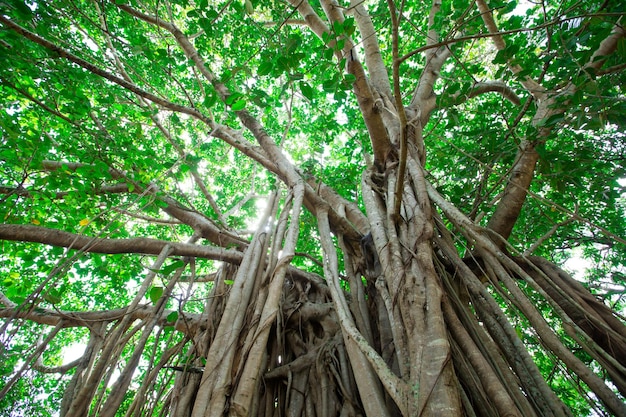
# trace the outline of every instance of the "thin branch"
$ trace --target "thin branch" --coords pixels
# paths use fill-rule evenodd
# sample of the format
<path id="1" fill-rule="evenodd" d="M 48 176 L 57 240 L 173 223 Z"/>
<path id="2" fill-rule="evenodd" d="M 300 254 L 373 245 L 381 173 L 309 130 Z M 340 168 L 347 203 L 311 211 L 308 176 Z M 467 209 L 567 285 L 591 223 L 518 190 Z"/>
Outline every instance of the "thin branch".
<path id="1" fill-rule="evenodd" d="M 580 19 L 586 17 L 608 17 L 612 16 L 619 17 L 623 15 L 623 13 L 595 13 L 593 14 L 580 15 L 567 18 L 557 19 L 529 28 L 523 28 L 504 31 L 500 31 L 496 33 L 480 33 L 472 35 L 462 36 L 445 40 L 418 48 L 406 54 L 400 58 L 401 61 L 405 61 L 415 55 L 430 49 L 436 48 L 470 40 L 495 37 L 524 32 L 533 32 L 550 26 L 559 25 L 565 22 Z"/>
<path id="2" fill-rule="evenodd" d="M 73 368 L 77 367 L 81 363 L 83 359 L 81 358 L 75 360 L 61 366 L 51 367 L 44 365 L 41 355 L 32 366 L 32 369 L 36 370 L 43 373 L 53 373 L 64 374 Z"/>
<path id="3" fill-rule="evenodd" d="M 142 220 L 152 224 L 171 225 L 179 225 L 183 223 L 178 220 L 158 218 L 150 216 L 137 213 L 130 212 L 130 211 L 114 207 L 113 210 L 114 211 L 136 219 Z"/>
<path id="4" fill-rule="evenodd" d="M 425 162 L 425 153 L 422 132 L 423 128 L 428 121 L 432 112 L 436 106 L 436 96 L 434 92 L 434 85 L 438 78 L 442 67 L 446 60 L 451 54 L 451 50 L 446 47 L 439 47 L 435 49 L 427 48 L 425 55 L 425 64 L 407 110 L 410 110 L 410 119 L 408 123 L 412 128 L 409 139 L 418 146 L 418 150 L 422 164 Z M 428 19 L 428 26 L 427 45 L 436 45 L 439 38 L 439 35 L 435 29 L 435 17 L 440 12 L 441 6 L 441 0 L 433 0 Z"/>
<path id="5" fill-rule="evenodd" d="M 346 41 L 344 48 L 344 56 L 347 61 L 347 68 L 348 72 L 356 77 L 353 87 L 354 93 L 356 97 L 368 131 L 374 152 L 375 163 L 379 169 L 384 168 L 386 160 L 392 151 L 390 139 L 380 114 L 375 107 L 376 98 L 370 85 L 369 80 L 353 46 L 352 41 L 344 37 Z M 309 25 L 311 29 L 320 39 L 324 39 L 324 34 L 332 32 L 321 19 L 306 0 L 289 0 L 292 5 L 296 6 L 299 12 Z M 334 41 L 330 45 L 332 48 Z"/>
<path id="6" fill-rule="evenodd" d="M 622 63 L 624 64 L 618 64 L 602 70 L 600 70 L 596 72 L 596 76 L 600 76 L 614 73 L 619 72 L 625 69 L 626 69 L 626 63 Z"/>
<path id="7" fill-rule="evenodd" d="M 132 79 L 126 71 L 124 65 L 118 56 L 117 52 L 114 47 L 106 27 L 106 22 L 103 14 L 100 10 L 96 1 L 94 0 L 94 5 L 99 13 L 101 29 L 105 36 L 109 50 L 115 59 L 115 63 L 118 69 L 127 81 L 132 82 Z M 190 171 L 194 180 L 209 203 L 221 224 L 226 225 L 227 223 L 216 203 L 201 178 L 196 169 L 192 168 Z M 181 160 L 185 158 L 186 154 L 184 150 L 176 142 L 172 137 L 170 133 L 163 125 L 157 115 L 151 113 L 150 117 L 153 122 L 169 142 L 177 151 Z M 193 101 L 178 80 L 174 78 L 174 80 L 184 92 L 188 100 L 193 108 Z M 145 108 L 149 108 L 149 104 L 140 96 L 138 96 Z"/>
<path id="8" fill-rule="evenodd" d="M 606 57 L 612 54 L 617 48 L 619 40 L 626 37 L 626 29 L 621 25 L 622 18 L 620 17 L 614 26 L 613 30 L 609 36 L 602 41 L 583 69 L 592 68 L 597 71 L 606 61 Z"/>
<path id="9" fill-rule="evenodd" d="M 387 392 L 404 415 L 408 415 L 410 396 L 410 388 L 407 383 L 392 372 L 379 354 L 368 344 L 366 340 L 356 327 L 349 311 L 350 311 L 344 296 L 339 282 L 336 250 L 332 242 L 327 214 L 327 210 L 320 210 L 318 217 L 318 226 L 324 254 L 324 272 L 331 293 L 334 306 L 340 322 L 345 342 L 347 346 L 353 343 L 370 364 Z M 356 356 L 350 360 L 357 360 Z"/>
<path id="10" fill-rule="evenodd" d="M 496 35 L 492 37 L 493 43 L 499 51 L 506 49 L 506 44 L 504 39 L 497 27 L 491 10 L 487 5 L 484 0 L 476 0 L 476 3 L 481 14 L 486 27 L 490 33 Z M 527 75 L 523 78 L 520 81 L 527 91 L 537 99 L 544 99 L 546 92 L 545 88 Z M 508 67 L 514 74 L 519 74 L 523 70 L 521 66 L 510 61 L 507 61 Z"/>
<path id="11" fill-rule="evenodd" d="M 18 87 L 9 81 L 1 77 L 0 78 L 0 83 L 14 90 L 22 95 L 46 111 L 58 117 L 74 126 L 79 126 L 76 122 L 72 120 L 58 111 L 48 106 L 44 103 L 33 96 L 27 91 L 23 89 Z"/>
<path id="12" fill-rule="evenodd" d="M 265 22 L 260 22 L 263 26 L 267 27 L 280 26 L 287 25 L 304 26 L 308 26 L 307 22 L 303 20 L 297 19 L 287 19 L 280 22 L 275 22 L 271 21 Z"/>
<path id="13" fill-rule="evenodd" d="M 20 26 L 4 16 L 0 14 L 0 22 L 23 37 L 32 41 L 55 53 L 60 57 L 68 60 L 91 72 L 104 78 L 167 109 L 182 113 L 187 114 L 204 122 L 210 126 L 214 125 L 210 119 L 195 109 L 170 102 L 144 90 L 137 86 L 119 77 L 101 69 L 64 49 L 32 32 Z"/>
<path id="14" fill-rule="evenodd" d="M 571 216 L 565 220 L 555 224 L 551 229 L 542 236 L 527 249 L 524 251 L 523 256 L 528 256 L 534 252 L 538 248 L 555 233 L 559 228 L 575 221 L 578 214 L 578 206 L 577 204 L 574 216 Z"/>
<path id="15" fill-rule="evenodd" d="M 161 209 L 166 213 L 183 223 L 191 227 L 196 231 L 200 232 L 203 237 L 220 246 L 234 245 L 239 246 L 245 245 L 247 243 L 237 236 L 215 225 L 212 220 L 200 213 L 184 206 L 169 196 L 157 197 L 156 196 L 157 188 L 152 184 L 146 187 L 144 185 L 135 183 L 135 193 L 153 194 L 157 199 L 167 205 Z M 43 161 L 42 164 L 46 170 L 58 170 L 60 169 L 73 171 L 83 167 L 88 167 L 91 165 L 80 163 L 73 163 L 61 161 Z M 126 174 L 122 171 L 117 170 L 113 168 L 109 168 L 108 172 L 114 178 L 125 178 Z"/>
<path id="16" fill-rule="evenodd" d="M 534 176 L 534 172 L 539 155 L 535 149 L 536 144 L 546 140 L 553 130 L 554 126 L 541 126 L 540 123 L 556 115 L 563 114 L 568 110 L 567 105 L 569 99 L 579 88 L 571 81 L 557 94 L 547 97 L 548 91 L 534 81 L 528 78 L 521 82 L 532 95 L 538 98 L 538 106 L 532 122 L 534 126 L 539 128 L 536 136 L 523 140 L 520 146 L 511 170 L 511 174 L 501 199 L 488 223 L 487 227 L 500 235 L 505 239 L 509 238 L 514 226 L 518 219 L 523 205 L 529 193 L 529 188 Z M 616 23 L 611 34 L 603 40 L 588 62 L 580 71 L 590 68 L 597 69 L 604 61 L 603 57 L 612 53 L 617 47 L 618 41 L 625 36 L 626 32 L 622 26 Z M 489 10 L 482 14 L 491 31 L 495 30 L 495 24 Z M 487 7 L 483 0 L 476 0 L 481 10 Z M 509 66 L 512 71 L 522 70 L 517 64 Z M 609 232 L 605 229 L 594 225 L 605 234 Z M 557 96 L 560 96 L 561 102 L 556 104 Z M 624 239 L 616 238 L 616 240 L 624 242 Z M 536 89 L 541 87 L 541 91 Z"/>
<path id="17" fill-rule="evenodd" d="M 407 147 L 407 122 L 405 109 L 402 100 L 402 95 L 400 87 L 400 74 L 399 69 L 400 65 L 399 56 L 399 23 L 398 14 L 393 0 L 387 0 L 389 11 L 391 16 L 392 28 L 392 45 L 393 65 L 392 70 L 393 84 L 393 88 L 395 100 L 395 105 L 400 124 L 400 149 L 399 162 L 394 202 L 393 217 L 397 221 L 399 220 L 403 194 L 405 173 L 406 169 Z"/>

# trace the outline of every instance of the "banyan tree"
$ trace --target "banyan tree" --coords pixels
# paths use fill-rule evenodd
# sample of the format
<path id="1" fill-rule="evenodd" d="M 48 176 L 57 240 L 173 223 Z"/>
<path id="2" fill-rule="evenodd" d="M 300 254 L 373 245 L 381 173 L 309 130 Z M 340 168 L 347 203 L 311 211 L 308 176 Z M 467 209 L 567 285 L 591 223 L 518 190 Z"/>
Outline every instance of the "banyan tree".
<path id="1" fill-rule="evenodd" d="M 212 416 L 626 416 L 626 328 L 624 318 L 626 274 L 626 95 L 626 36 L 623 2 L 587 0 L 488 1 L 322 0 L 8 0 L 0 5 L 0 416 L 114 417 L 149 416 L 197 417 Z"/>

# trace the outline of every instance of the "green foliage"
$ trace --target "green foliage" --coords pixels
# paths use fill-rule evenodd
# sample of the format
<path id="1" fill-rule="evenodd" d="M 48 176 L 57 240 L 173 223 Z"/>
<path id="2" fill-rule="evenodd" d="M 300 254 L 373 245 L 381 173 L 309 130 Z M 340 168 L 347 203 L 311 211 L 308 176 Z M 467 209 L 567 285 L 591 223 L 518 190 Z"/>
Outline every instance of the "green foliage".
<path id="1" fill-rule="evenodd" d="M 552 128 L 552 134 L 535 148 L 540 156 L 531 192 L 510 241 L 523 251 L 561 222 L 562 226 L 536 249 L 535 253 L 563 263 L 576 247 L 591 262 L 586 284 L 611 301 L 618 311 L 624 304 L 626 249 L 600 230 L 626 237 L 624 180 L 626 173 L 624 70 L 601 74 L 585 66 L 624 9 L 622 2 L 550 1 L 520 11 L 518 1 L 489 2 L 501 31 L 509 31 L 503 51 L 493 49 L 477 9 L 462 1 L 444 1 L 433 27 L 444 42 L 460 36 L 476 39 L 446 44 L 453 55 L 434 88 L 438 106 L 425 130 L 428 175 L 440 191 L 461 210 L 485 224 L 491 215 L 520 143 L 535 139 L 539 128 Z M 253 226 L 275 184 L 272 173 L 210 132 L 206 125 L 188 115 L 167 110 L 82 67 L 4 27 L 0 32 L 0 217 L 2 223 L 40 226 L 99 238 L 118 239 L 141 237 L 180 242 L 188 239 L 194 231 L 166 214 L 168 196 L 234 232 Z M 82 1 L 21 2 L 0 2 L 0 14 L 102 70 L 130 80 L 139 88 L 177 105 L 195 109 L 218 123 L 243 131 L 237 112 L 249 112 L 261 121 L 266 132 L 312 185 L 322 181 L 348 200 L 361 204 L 360 183 L 372 145 L 353 91 L 354 75 L 346 73 L 346 59 L 335 59 L 348 38 L 360 35 L 353 17 L 333 22 L 320 39 L 304 26 L 284 23 L 298 15 L 284 3 L 272 1 L 198 1 L 144 2 L 147 11 L 176 24 L 193 43 L 205 65 L 231 93 L 226 97 L 200 74 L 172 36 L 124 12 L 113 3 Z M 21 242 L 0 241 L 0 290 L 13 303 L 67 311 L 106 311 L 129 305 L 153 259 L 141 254 L 103 255 Z M 64 375 L 56 386 L 48 376 L 28 373 L 3 400 L 0 411 L 17 404 L 25 415 L 51 415 L 71 374 Z M 535 123 L 536 104 L 520 83 L 527 77 L 541 79 L 546 87 L 558 89 L 571 80 L 576 92 L 554 102 L 568 110 Z M 401 55 L 413 52 L 427 43 L 426 25 L 430 4 L 408 1 L 403 11 Z M 306 210 L 300 219 L 300 235 L 293 264 L 323 275 L 316 219 Z M 196 286 L 184 310 L 176 311 L 186 292 L 178 287 L 167 303 L 166 333 L 184 312 L 201 312 L 212 284 Z M 423 70 L 424 54 L 415 54 L 402 63 L 400 85 L 404 98 L 410 97 Z M 157 304 L 169 279 L 186 262 L 172 259 L 163 266 L 144 300 Z M 387 2 L 373 2 L 370 10 L 380 45 L 391 45 Z M 519 107 L 494 92 L 469 98 L 476 83 L 501 80 L 522 100 Z M 85 341 L 85 334 L 63 332 L 49 354 L 54 365 L 61 365 L 63 348 Z M 552 374 L 553 361 L 537 352 L 535 357 L 555 388 L 569 399 L 563 370 Z M 23 323 L 10 342 L 12 350 L 27 350 L 36 342 L 33 328 Z M 19 357 L 0 353 L 0 387 L 19 366 Z M 626 63 L 626 40 L 622 38 L 613 54 L 607 57 L 603 69 Z M 196 260 L 196 277 L 215 272 L 217 262 Z M 193 178 L 198 175 L 220 209 L 217 213 Z M 569 404 L 581 416 L 589 411 L 573 398 Z M 383 60 L 391 68 L 392 48 L 382 48 Z M 241 137 L 252 150 L 258 143 L 245 131 Z M 107 32 L 99 28 L 101 15 L 106 16 Z M 155 350 L 161 354 L 169 346 L 163 341 Z M 574 213 L 587 221 L 569 221 Z M 522 69 L 515 75 L 510 69 L 514 64 Z M 159 191 L 147 192 L 152 183 Z M 310 2 L 321 13 L 318 2 Z"/>

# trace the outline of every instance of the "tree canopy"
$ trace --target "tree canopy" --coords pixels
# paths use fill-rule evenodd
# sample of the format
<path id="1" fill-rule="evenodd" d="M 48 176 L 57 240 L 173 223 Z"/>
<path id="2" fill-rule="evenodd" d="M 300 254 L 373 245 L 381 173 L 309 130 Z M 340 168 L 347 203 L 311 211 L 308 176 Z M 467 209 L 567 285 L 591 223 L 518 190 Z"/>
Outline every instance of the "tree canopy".
<path id="1" fill-rule="evenodd" d="M 7 0 L 0 4 L 0 416 L 194 416 L 543 416 L 626 415 L 626 136 L 626 54 L 625 3 L 611 0 L 472 1 L 200 0 Z"/>

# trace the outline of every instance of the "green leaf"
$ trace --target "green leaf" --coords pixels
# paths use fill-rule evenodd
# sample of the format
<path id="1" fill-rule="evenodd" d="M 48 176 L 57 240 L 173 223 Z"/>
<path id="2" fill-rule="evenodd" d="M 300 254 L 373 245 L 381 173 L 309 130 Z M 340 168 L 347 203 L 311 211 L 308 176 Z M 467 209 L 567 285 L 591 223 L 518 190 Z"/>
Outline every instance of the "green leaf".
<path id="1" fill-rule="evenodd" d="M 277 60 L 277 66 L 285 72 L 289 71 L 292 67 L 293 65 L 292 64 L 293 62 L 291 57 L 284 56 L 280 56 Z"/>
<path id="2" fill-rule="evenodd" d="M 260 64 L 257 70 L 257 74 L 260 76 L 269 75 L 273 68 L 273 63 L 270 61 L 265 61 Z"/>
<path id="3" fill-rule="evenodd" d="M 301 37 L 299 35 L 293 34 L 295 35 L 291 35 L 285 44 L 285 54 L 291 54 L 295 52 L 296 50 L 300 45 L 302 41 Z"/>
<path id="4" fill-rule="evenodd" d="M 177 311 L 173 311 L 167 315 L 166 320 L 169 323 L 175 323 L 178 319 L 179 314 Z"/>
<path id="5" fill-rule="evenodd" d="M 150 289 L 149 294 L 149 298 L 153 304 L 156 304 L 159 300 L 163 294 L 164 290 L 164 288 L 159 286 L 155 286 Z"/>
<path id="6" fill-rule="evenodd" d="M 205 95 L 205 97 L 203 103 L 205 107 L 210 108 L 217 102 L 217 96 L 212 91 Z"/>
<path id="7" fill-rule="evenodd" d="M 343 22 L 335 21 L 332 23 L 333 31 L 336 33 L 334 34 L 340 35 L 344 33 L 344 27 L 342 23 Z"/>
<path id="8" fill-rule="evenodd" d="M 61 295 L 58 291 L 52 290 L 45 292 L 43 296 L 46 301 L 52 304 L 59 304 L 62 300 Z"/>
<path id="9" fill-rule="evenodd" d="M 234 102 L 231 107 L 233 111 L 239 111 L 245 108 L 246 104 L 246 100 L 239 100 L 235 102 Z"/>
<path id="10" fill-rule="evenodd" d="M 312 87 L 306 82 L 300 82 L 299 84 L 300 90 L 304 97 L 305 97 L 311 101 L 314 97 L 314 91 Z"/>
<path id="11" fill-rule="evenodd" d="M 344 31 L 347 36 L 352 36 L 356 29 L 354 17 L 349 17 L 344 21 L 343 25 Z"/>
<path id="12" fill-rule="evenodd" d="M 225 103 L 228 105 L 232 105 L 237 101 L 239 101 L 243 96 L 243 94 L 239 93 L 234 93 L 225 98 Z"/>
<path id="13" fill-rule="evenodd" d="M 337 90 L 334 94 L 333 96 L 335 100 L 340 101 L 342 101 L 346 99 L 347 98 L 347 94 L 346 92 L 341 90 Z"/>
<path id="14" fill-rule="evenodd" d="M 333 35 L 331 33 L 327 32 L 323 32 L 322 35 L 322 42 L 323 40 L 324 44 L 328 44 L 330 41 L 334 39 Z"/>
<path id="15" fill-rule="evenodd" d="M 329 92 L 334 92 L 337 88 L 337 82 L 334 80 L 329 80 L 324 82 L 323 81 L 322 87 L 324 91 Z"/>
<path id="16" fill-rule="evenodd" d="M 549 118 L 542 120 L 539 124 L 540 126 L 544 126 L 548 127 L 549 126 L 553 126 L 559 123 L 564 120 L 565 116 L 561 113 L 550 116 Z"/>
<path id="17" fill-rule="evenodd" d="M 180 268 L 185 266 L 185 263 L 181 260 L 178 260 L 178 259 L 167 265 L 162 267 L 160 271 L 163 275 L 167 276 L 171 274 L 171 273 Z"/>
<path id="18" fill-rule="evenodd" d="M 198 20 L 198 22 L 199 26 L 204 30 L 207 35 L 209 35 L 212 33 L 213 27 L 210 19 L 206 18 L 207 17 L 203 17 Z"/>

